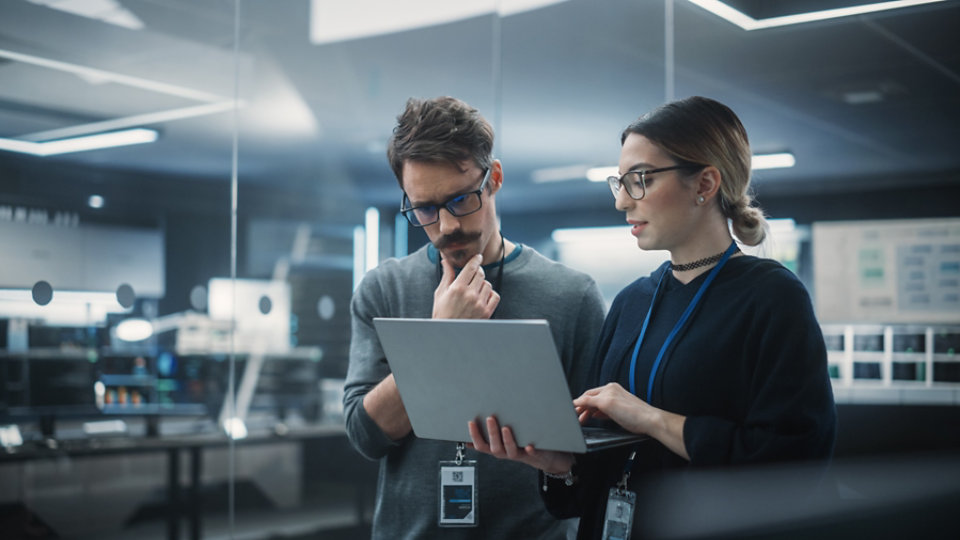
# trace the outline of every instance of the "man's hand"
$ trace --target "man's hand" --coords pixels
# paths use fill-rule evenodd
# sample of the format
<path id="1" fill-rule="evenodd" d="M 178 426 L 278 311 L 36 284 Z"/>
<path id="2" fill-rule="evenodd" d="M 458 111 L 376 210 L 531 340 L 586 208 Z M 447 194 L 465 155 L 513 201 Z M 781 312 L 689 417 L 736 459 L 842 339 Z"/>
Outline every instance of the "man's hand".
<path id="1" fill-rule="evenodd" d="M 434 294 L 433 318 L 458 319 L 489 319 L 494 312 L 500 300 L 500 296 L 485 279 L 482 265 L 482 253 L 470 259 L 458 276 L 451 264 L 444 259 L 440 259 L 443 271 L 440 282 Z"/>
<path id="2" fill-rule="evenodd" d="M 552 474 L 563 474 L 570 471 L 574 463 L 574 455 L 564 452 L 538 450 L 532 445 L 521 448 L 517 444 L 511 428 L 507 426 L 500 426 L 498 420 L 492 416 L 486 418 L 488 441 L 476 420 L 468 421 L 468 428 L 472 441 L 471 446 L 478 451 L 502 459 L 517 461 Z"/>

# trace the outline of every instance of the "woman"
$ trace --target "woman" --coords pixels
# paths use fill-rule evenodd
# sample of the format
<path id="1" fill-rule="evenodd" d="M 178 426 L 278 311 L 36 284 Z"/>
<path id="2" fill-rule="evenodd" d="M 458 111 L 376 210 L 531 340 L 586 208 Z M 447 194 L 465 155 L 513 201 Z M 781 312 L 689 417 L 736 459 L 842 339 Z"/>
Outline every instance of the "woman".
<path id="1" fill-rule="evenodd" d="M 733 111 L 715 100 L 695 97 L 663 105 L 627 127 L 621 136 L 620 174 L 607 180 L 641 250 L 669 250 L 670 261 L 622 290 L 611 306 L 600 337 L 592 387 L 573 401 L 582 422 L 605 418 L 632 432 L 648 435 L 653 440 L 628 448 L 583 456 L 517 447 L 509 427 L 499 427 L 495 418 L 487 418 L 488 442 L 474 421 L 469 425 L 475 448 L 499 457 L 521 461 L 541 470 L 545 503 L 557 517 L 581 516 L 579 538 L 603 538 L 608 503 L 635 512 L 634 492 L 655 473 L 670 469 L 726 466 L 795 460 L 827 460 L 831 455 L 837 427 L 823 339 L 806 290 L 797 278 L 777 262 L 741 254 L 735 240 L 752 247 L 763 241 L 767 226 L 761 211 L 752 205 L 749 186 L 751 152 L 745 130 Z"/>

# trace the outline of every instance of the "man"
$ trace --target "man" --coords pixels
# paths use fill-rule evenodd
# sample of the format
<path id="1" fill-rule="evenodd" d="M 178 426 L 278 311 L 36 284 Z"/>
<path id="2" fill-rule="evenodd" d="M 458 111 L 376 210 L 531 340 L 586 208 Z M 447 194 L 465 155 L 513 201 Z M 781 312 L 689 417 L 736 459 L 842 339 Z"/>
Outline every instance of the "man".
<path id="1" fill-rule="evenodd" d="M 373 317 L 549 319 L 573 397 L 585 390 L 595 344 L 605 311 L 598 287 L 590 277 L 545 258 L 531 248 L 508 240 L 500 233 L 494 200 L 504 181 L 501 163 L 491 157 L 494 135 L 491 125 L 466 103 L 448 96 L 429 100 L 410 99 L 395 128 L 386 153 L 403 192 L 402 211 L 413 226 L 423 228 L 431 242 L 405 258 L 386 260 L 364 277 L 352 299 L 352 335 L 344 401 L 347 432 L 354 447 L 367 458 L 381 460 L 373 527 L 373 538 L 563 538 L 566 525 L 547 514 L 539 497 L 536 474 L 521 464 L 499 460 L 467 449 L 466 460 L 476 460 L 477 491 L 475 521 L 448 529 L 447 516 L 440 516 L 440 462 L 455 459 L 456 443 L 415 438 L 373 325 Z"/>

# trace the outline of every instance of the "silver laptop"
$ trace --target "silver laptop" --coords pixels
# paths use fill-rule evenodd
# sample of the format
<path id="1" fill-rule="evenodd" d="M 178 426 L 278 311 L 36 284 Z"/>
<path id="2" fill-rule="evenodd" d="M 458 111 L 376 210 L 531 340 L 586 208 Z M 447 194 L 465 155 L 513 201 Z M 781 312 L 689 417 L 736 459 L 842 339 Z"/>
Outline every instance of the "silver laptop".
<path id="1" fill-rule="evenodd" d="M 375 318 L 373 322 L 416 436 L 421 438 L 469 442 L 468 420 L 478 420 L 484 430 L 486 416 L 496 416 L 502 425 L 510 426 L 520 446 L 531 444 L 540 449 L 582 453 L 637 442 L 648 438 L 624 431 L 580 427 L 552 334 L 547 320 L 458 320 Z"/>

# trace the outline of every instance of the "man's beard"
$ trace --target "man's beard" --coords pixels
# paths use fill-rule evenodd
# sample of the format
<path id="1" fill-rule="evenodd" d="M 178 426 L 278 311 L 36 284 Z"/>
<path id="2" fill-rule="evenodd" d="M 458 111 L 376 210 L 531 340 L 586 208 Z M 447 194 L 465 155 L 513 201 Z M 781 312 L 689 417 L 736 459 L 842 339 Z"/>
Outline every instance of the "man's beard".
<path id="1" fill-rule="evenodd" d="M 468 244 L 479 240 L 482 235 L 478 232 L 465 233 L 461 229 L 454 233 L 440 237 L 433 245 L 440 251 L 446 249 L 453 244 Z M 470 256 L 476 255 L 476 253 L 469 253 L 467 249 L 460 248 L 452 252 L 448 253 L 451 262 L 461 267 L 465 264 Z"/>

